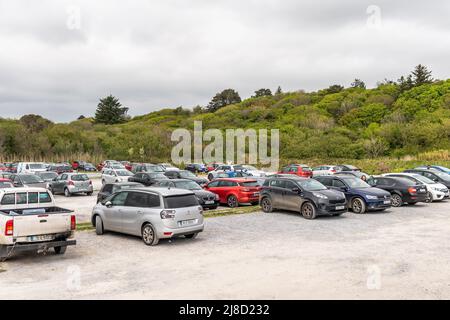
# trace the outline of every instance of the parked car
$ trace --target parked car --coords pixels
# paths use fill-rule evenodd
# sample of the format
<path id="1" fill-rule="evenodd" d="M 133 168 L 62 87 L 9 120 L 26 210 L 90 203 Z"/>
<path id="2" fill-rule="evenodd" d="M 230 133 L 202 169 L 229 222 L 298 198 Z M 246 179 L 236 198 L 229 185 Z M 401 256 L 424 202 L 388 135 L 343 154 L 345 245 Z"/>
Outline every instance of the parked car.
<path id="1" fill-rule="evenodd" d="M 169 163 L 159 163 L 158 165 L 162 167 L 164 170 L 165 171 L 171 171 L 175 170 L 176 171 L 180 170 L 180 169 L 176 167 Z"/>
<path id="2" fill-rule="evenodd" d="M 72 166 L 64 164 L 58 164 L 54 165 L 49 165 L 51 166 L 47 167 L 47 171 L 54 172 L 55 172 L 59 175 L 63 173 L 73 172 Z"/>
<path id="3" fill-rule="evenodd" d="M 42 179 L 38 176 L 33 174 L 15 174 L 11 175 L 10 179 L 13 183 L 14 187 L 36 187 L 45 188 L 47 187 L 47 183 Z"/>
<path id="4" fill-rule="evenodd" d="M 290 174 L 295 175 L 301 177 L 309 178 L 313 176 L 313 172 L 309 166 L 300 164 L 294 164 L 285 167 L 278 173 L 281 174 Z"/>
<path id="5" fill-rule="evenodd" d="M 338 172 L 353 171 L 362 171 L 361 169 L 355 166 L 346 164 L 340 164 L 342 165 L 337 165 L 336 168 Z"/>
<path id="6" fill-rule="evenodd" d="M 41 162 L 19 162 L 17 168 L 17 173 L 24 173 L 33 174 L 39 172 L 47 171 L 45 164 Z"/>
<path id="7" fill-rule="evenodd" d="M 390 173 L 382 175 L 384 176 L 400 177 L 409 179 L 414 181 L 417 183 L 423 183 L 427 188 L 427 202 L 440 201 L 449 198 L 450 193 L 448 188 L 444 185 L 440 183 L 436 183 L 430 179 L 429 179 L 424 176 L 418 174 L 412 173 Z"/>
<path id="8" fill-rule="evenodd" d="M 17 171 L 18 163 L 7 163 L 4 165 L 8 168 L 7 169 L 6 171 L 12 173 L 17 173 Z"/>
<path id="9" fill-rule="evenodd" d="M 207 165 L 206 166 L 206 172 L 209 172 L 215 170 L 218 166 L 223 165 L 225 164 L 221 163 L 212 163 Z"/>
<path id="10" fill-rule="evenodd" d="M 134 175 L 128 178 L 129 183 L 130 182 L 135 182 L 140 183 L 146 186 L 151 186 L 162 180 L 166 180 L 170 179 L 163 174 L 164 173 L 154 172 L 139 172 Z"/>
<path id="11" fill-rule="evenodd" d="M 322 215 L 333 216 L 338 216 L 348 211 L 346 197 L 343 192 L 335 190 L 330 190 L 319 182 L 313 179 L 303 178 L 292 176 L 289 178 L 270 178 L 266 180 L 261 190 L 260 199 L 261 206 L 264 212 L 268 213 L 278 209 L 299 212 L 305 219 L 314 219 L 318 216 Z"/>
<path id="12" fill-rule="evenodd" d="M 72 162 L 72 166 L 73 170 L 86 171 L 93 172 L 97 171 L 95 167 L 92 163 L 90 163 L 83 161 L 78 161 L 80 160 Z"/>
<path id="13" fill-rule="evenodd" d="M 134 171 L 135 169 L 135 173 L 140 173 L 144 172 L 151 173 L 164 173 L 165 171 L 162 166 L 151 164 L 140 164 L 136 166 L 135 165 Z"/>
<path id="14" fill-rule="evenodd" d="M 104 201 L 106 198 L 110 196 L 110 195 L 122 190 L 134 188 L 140 188 L 145 186 L 141 184 L 134 182 L 120 182 L 118 183 L 107 183 L 103 185 L 97 196 L 97 203 Z"/>
<path id="15" fill-rule="evenodd" d="M 423 176 L 437 183 L 440 183 L 444 185 L 449 189 L 450 189 L 450 174 L 445 173 L 441 171 L 424 169 L 409 169 L 411 170 L 406 170 L 403 172 L 408 173 L 415 173 Z"/>
<path id="16" fill-rule="evenodd" d="M 384 190 L 371 186 L 362 180 L 353 176 L 343 175 L 334 175 L 332 176 L 322 176 L 314 177 L 314 179 L 318 181 L 330 189 L 338 190 L 345 194 L 349 208 L 355 213 L 360 214 L 365 213 L 368 211 L 382 211 L 391 207 L 391 194 Z"/>
<path id="17" fill-rule="evenodd" d="M 112 164 L 121 164 L 118 161 L 114 160 L 104 160 L 103 162 L 97 165 L 97 171 L 102 171 L 104 167 L 109 166 Z"/>
<path id="18" fill-rule="evenodd" d="M 140 236 L 146 245 L 152 246 L 157 244 L 159 240 L 181 236 L 191 239 L 195 238 L 204 228 L 203 210 L 193 192 L 188 190 L 160 188 L 137 188 L 120 191 L 114 194 L 104 202 L 96 205 L 93 210 L 91 221 L 98 235 L 102 235 L 106 231 L 111 231 Z"/>
<path id="19" fill-rule="evenodd" d="M 134 175 L 132 172 L 125 169 L 112 169 L 106 168 L 103 170 L 102 177 L 102 184 L 108 183 L 123 182 L 127 182 L 130 177 Z"/>
<path id="20" fill-rule="evenodd" d="M 0 189 L 9 188 L 14 188 L 14 186 L 11 180 L 10 179 L 0 178 Z"/>
<path id="21" fill-rule="evenodd" d="M 210 191 L 218 195 L 220 203 L 226 204 L 230 207 L 237 207 L 241 204 L 248 203 L 255 205 L 259 203 L 259 196 L 261 187 L 258 185 L 257 181 L 252 179 L 238 178 L 223 178 L 221 179 L 217 179 L 210 182 L 205 186 L 205 190 Z"/>
<path id="22" fill-rule="evenodd" d="M 203 187 L 205 185 L 209 182 L 206 178 L 197 177 L 196 175 L 191 172 L 187 170 L 181 170 L 177 171 L 167 171 L 163 174 L 170 179 L 186 179 L 191 180 L 195 182 L 199 185 Z"/>
<path id="23" fill-rule="evenodd" d="M 55 172 L 40 172 L 35 174 L 40 177 L 44 182 L 50 182 L 54 180 L 59 174 Z"/>
<path id="24" fill-rule="evenodd" d="M 322 165 L 320 166 L 319 166 L 312 168 L 313 174 L 313 176 L 332 175 L 336 173 L 337 171 L 337 170 L 336 166 L 326 165 Z"/>
<path id="25" fill-rule="evenodd" d="M 6 189 L 0 189 L 0 224 L 1 228 L 0 237 L 0 258 L 5 259 L 11 256 L 14 252 L 46 250 L 53 248 L 56 254 L 64 254 L 68 246 L 75 245 L 74 234 L 76 227 L 76 218 L 72 211 L 55 206 L 54 197 L 46 189 L 40 188 L 8 188 Z"/>
<path id="26" fill-rule="evenodd" d="M 216 194 L 205 190 L 197 183 L 191 180 L 187 179 L 174 179 L 161 181 L 157 184 L 158 187 L 171 188 L 185 189 L 194 192 L 200 205 L 205 209 L 217 209 L 219 202 L 219 196 Z"/>
<path id="27" fill-rule="evenodd" d="M 207 171 L 206 166 L 204 164 L 194 163 L 192 164 L 188 164 L 185 166 L 185 170 L 192 171 L 190 172 L 197 173 L 203 173 Z"/>
<path id="28" fill-rule="evenodd" d="M 342 171 L 336 174 L 343 175 L 348 175 L 356 177 L 364 181 L 368 181 L 371 177 L 372 176 L 368 174 L 361 171 Z"/>
<path id="29" fill-rule="evenodd" d="M 428 197 L 427 194 L 427 187 L 423 183 L 415 181 L 405 178 L 401 177 L 385 176 L 376 176 L 371 179 L 371 185 L 378 188 L 388 191 L 391 195 L 391 200 L 392 206 L 397 207 L 402 207 L 405 203 L 413 205 L 419 202 L 426 202 Z"/>
<path id="30" fill-rule="evenodd" d="M 130 171 L 132 167 L 132 164 L 128 161 L 120 161 L 120 163 L 124 166 L 126 170 Z"/>
<path id="31" fill-rule="evenodd" d="M 0 172 L 4 172 L 8 170 L 7 166 L 3 163 L 0 163 Z"/>
<path id="32" fill-rule="evenodd" d="M 74 194 L 79 194 L 84 193 L 90 197 L 93 193 L 93 186 L 92 182 L 86 174 L 78 173 L 63 173 L 49 183 L 49 190 L 54 194 L 64 194 L 67 198 Z"/>
<path id="33" fill-rule="evenodd" d="M 0 172 L 0 178 L 7 179 L 12 180 L 10 179 L 13 174 L 14 173 L 6 172 Z"/>
<path id="34" fill-rule="evenodd" d="M 421 166 L 416 168 L 416 169 L 420 169 L 420 170 L 424 169 L 431 170 L 435 170 L 440 171 L 445 173 L 450 174 L 450 169 L 446 167 L 437 165 L 429 165 L 425 166 Z"/>

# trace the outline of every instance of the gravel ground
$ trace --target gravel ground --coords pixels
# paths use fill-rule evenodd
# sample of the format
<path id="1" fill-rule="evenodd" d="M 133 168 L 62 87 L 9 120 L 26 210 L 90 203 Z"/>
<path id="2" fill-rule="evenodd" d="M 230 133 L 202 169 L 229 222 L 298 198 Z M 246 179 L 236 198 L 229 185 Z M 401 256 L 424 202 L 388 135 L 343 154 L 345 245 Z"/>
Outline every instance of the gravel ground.
<path id="1" fill-rule="evenodd" d="M 206 230 L 196 240 L 179 239 L 161 242 L 157 247 L 146 247 L 139 238 L 109 233 L 98 237 L 93 231 L 77 232 L 78 245 L 68 249 L 65 256 L 22 254 L 0 265 L 0 299 L 24 298 L 75 299 L 264 299 L 392 299 L 450 299 L 450 202 L 425 204 L 393 209 L 387 212 L 362 215 L 347 214 L 341 217 L 325 218 L 308 221 L 295 214 L 285 212 L 268 214 L 260 213 L 207 219 Z"/>

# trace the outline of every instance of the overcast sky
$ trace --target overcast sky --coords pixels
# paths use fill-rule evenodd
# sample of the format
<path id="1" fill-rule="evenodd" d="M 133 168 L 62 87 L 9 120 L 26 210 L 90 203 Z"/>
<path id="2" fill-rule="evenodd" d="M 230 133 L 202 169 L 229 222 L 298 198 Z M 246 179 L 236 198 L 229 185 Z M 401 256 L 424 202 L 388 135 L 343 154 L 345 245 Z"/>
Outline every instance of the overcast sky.
<path id="1" fill-rule="evenodd" d="M 79 1 L 51 0 L 0 0 L 0 117 L 16 118 L 28 113 L 37 113 L 55 121 L 72 121 L 80 115 L 93 116 L 99 97 L 113 94 L 136 115 L 167 107 L 206 105 L 215 93 L 226 88 L 235 88 L 245 99 L 258 88 L 265 87 L 275 90 L 279 84 L 286 91 L 302 89 L 315 90 L 337 83 L 348 86 L 354 78 L 362 78 L 370 88 L 385 78 L 395 79 L 411 71 L 414 66 L 421 63 L 431 67 L 435 78 L 450 78 L 450 0 L 412 1 L 343 0 L 339 1 L 271 0 L 94 0 Z"/>

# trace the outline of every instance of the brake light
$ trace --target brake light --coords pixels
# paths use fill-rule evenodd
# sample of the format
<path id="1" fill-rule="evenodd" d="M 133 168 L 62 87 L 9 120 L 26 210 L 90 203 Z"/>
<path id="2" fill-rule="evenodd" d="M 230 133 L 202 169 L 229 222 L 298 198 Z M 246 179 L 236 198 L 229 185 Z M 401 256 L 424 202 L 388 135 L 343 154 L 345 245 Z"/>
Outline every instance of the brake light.
<path id="1" fill-rule="evenodd" d="M 408 187 L 408 192 L 411 194 L 416 194 L 417 192 L 416 188 L 412 187 L 410 187 L 409 189 Z"/>
<path id="2" fill-rule="evenodd" d="M 73 187 L 74 183 L 73 181 L 69 181 L 68 184 L 68 185 L 72 185 Z"/>
<path id="3" fill-rule="evenodd" d="M 71 215 L 71 230 L 75 230 L 76 228 L 76 217 L 75 215 Z"/>
<path id="4" fill-rule="evenodd" d="M 175 216 L 176 211 L 174 210 L 169 210 L 165 209 L 167 210 L 162 210 L 160 214 L 161 218 L 164 219 L 173 219 Z"/>
<path id="5" fill-rule="evenodd" d="M 198 208 L 200 214 L 203 214 L 203 208 L 204 207 L 200 206 Z"/>
<path id="6" fill-rule="evenodd" d="M 336 173 L 336 171 L 337 170 L 333 169 L 329 171 L 332 173 Z"/>
<path id="7" fill-rule="evenodd" d="M 14 226 L 14 220 L 9 220 L 6 222 L 5 229 L 5 236 L 13 236 Z"/>

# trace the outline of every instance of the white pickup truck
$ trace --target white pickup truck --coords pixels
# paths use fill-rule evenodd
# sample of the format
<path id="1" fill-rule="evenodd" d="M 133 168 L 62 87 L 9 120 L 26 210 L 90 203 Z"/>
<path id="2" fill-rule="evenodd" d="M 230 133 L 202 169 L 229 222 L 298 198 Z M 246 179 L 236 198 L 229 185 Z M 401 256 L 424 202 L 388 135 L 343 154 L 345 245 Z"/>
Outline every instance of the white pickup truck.
<path id="1" fill-rule="evenodd" d="M 0 189 L 0 259 L 5 260 L 15 252 L 22 251 L 45 251 L 52 247 L 57 254 L 64 254 L 68 246 L 77 244 L 73 238 L 76 227 L 76 221 L 75 216 L 72 211 L 55 206 L 55 202 L 52 194 L 47 190 L 43 188 L 7 188 L 5 189 Z"/>

